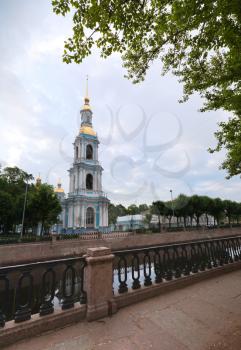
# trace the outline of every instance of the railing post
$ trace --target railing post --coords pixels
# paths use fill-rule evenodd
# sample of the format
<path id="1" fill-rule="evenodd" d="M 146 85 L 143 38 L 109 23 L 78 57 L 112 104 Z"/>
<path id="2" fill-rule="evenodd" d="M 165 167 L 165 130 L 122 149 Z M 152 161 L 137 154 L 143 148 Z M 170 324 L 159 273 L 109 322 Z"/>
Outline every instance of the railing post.
<path id="1" fill-rule="evenodd" d="M 103 247 L 99 247 L 95 248 L 88 248 L 87 253 L 86 260 L 87 264 L 85 278 L 85 289 L 87 293 L 87 320 L 90 321 L 98 319 L 106 316 L 111 313 L 114 306 L 112 303 L 113 294 L 112 290 L 113 272 L 113 262 L 114 256 L 109 248 Z"/>

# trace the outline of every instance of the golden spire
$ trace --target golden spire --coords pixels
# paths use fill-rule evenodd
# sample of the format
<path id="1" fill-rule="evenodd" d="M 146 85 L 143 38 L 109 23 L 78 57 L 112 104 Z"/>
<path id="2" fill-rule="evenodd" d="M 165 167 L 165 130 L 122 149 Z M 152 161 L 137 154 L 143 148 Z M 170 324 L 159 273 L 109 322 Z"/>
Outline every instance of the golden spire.
<path id="1" fill-rule="evenodd" d="M 86 77 L 86 94 L 84 100 L 84 104 L 83 109 L 86 110 L 90 110 L 89 100 L 88 93 L 88 74 Z"/>
<path id="2" fill-rule="evenodd" d="M 96 132 L 93 130 L 92 125 L 92 117 L 82 115 L 82 121 L 80 131 L 81 134 L 85 134 L 93 136 L 96 136 Z M 84 105 L 82 111 L 86 111 L 91 110 L 89 103 L 88 90 L 88 74 L 86 77 L 86 94 L 84 100 Z"/>

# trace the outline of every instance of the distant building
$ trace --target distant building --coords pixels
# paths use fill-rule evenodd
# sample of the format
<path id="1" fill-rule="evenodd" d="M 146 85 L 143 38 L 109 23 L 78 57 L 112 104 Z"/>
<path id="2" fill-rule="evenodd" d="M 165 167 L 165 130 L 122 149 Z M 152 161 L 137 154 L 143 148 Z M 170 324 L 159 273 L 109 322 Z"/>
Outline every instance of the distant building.
<path id="1" fill-rule="evenodd" d="M 137 214 L 133 215 L 119 216 L 117 218 L 116 225 L 116 229 L 121 231 L 125 231 L 141 229 L 150 227 L 157 228 L 159 227 L 159 220 L 160 218 L 160 223 L 162 227 L 184 227 L 184 219 L 181 217 L 177 219 L 177 217 L 170 217 L 170 218 L 163 216 L 158 217 L 157 215 L 152 215 L 151 221 L 149 226 L 144 218 L 147 217 L 143 214 Z M 199 224 L 201 226 L 214 226 L 214 218 L 208 214 L 207 218 L 205 214 L 200 217 Z M 191 222 L 191 219 L 189 216 L 186 220 L 186 226 L 195 226 L 198 224 L 194 218 Z"/>
<path id="2" fill-rule="evenodd" d="M 134 230 L 142 228 L 146 227 L 145 226 L 144 219 L 145 221 L 145 216 L 141 214 L 138 214 L 134 215 L 118 216 L 117 219 L 116 226 L 117 230 L 124 231 Z"/>

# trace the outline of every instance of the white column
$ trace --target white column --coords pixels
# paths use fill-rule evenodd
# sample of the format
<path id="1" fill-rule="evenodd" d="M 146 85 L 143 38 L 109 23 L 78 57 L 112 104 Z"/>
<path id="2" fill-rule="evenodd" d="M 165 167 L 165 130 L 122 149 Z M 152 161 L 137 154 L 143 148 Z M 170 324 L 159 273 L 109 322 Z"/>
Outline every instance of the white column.
<path id="1" fill-rule="evenodd" d="M 75 190 L 74 188 L 75 192 L 78 188 L 78 171 L 76 167 L 75 174 Z"/>
<path id="2" fill-rule="evenodd" d="M 98 175 L 96 171 L 94 171 L 93 174 L 93 180 L 94 178 L 93 185 L 93 190 L 97 190 L 98 188 L 97 181 L 97 177 Z"/>
<path id="3" fill-rule="evenodd" d="M 96 190 L 99 191 L 99 172 L 96 172 Z"/>
<path id="4" fill-rule="evenodd" d="M 103 219 L 104 223 L 103 221 L 103 226 L 106 226 L 106 208 L 105 204 L 103 208 L 104 210 L 104 221 Z"/>
<path id="5" fill-rule="evenodd" d="M 104 204 L 104 226 L 108 226 L 108 209 L 107 204 Z"/>
<path id="6" fill-rule="evenodd" d="M 85 186 L 84 185 L 84 169 L 81 169 L 81 187 L 83 190 Z"/>
<path id="7" fill-rule="evenodd" d="M 72 223 L 72 211 L 73 209 L 72 205 L 69 205 L 68 216 L 68 227 L 72 227 L 73 226 Z"/>
<path id="8" fill-rule="evenodd" d="M 87 170 L 83 169 L 83 188 L 86 189 L 86 171 Z"/>
<path id="9" fill-rule="evenodd" d="M 82 146 L 81 148 L 81 143 L 79 140 L 79 153 L 78 151 L 79 155 L 78 153 L 78 158 L 81 158 L 81 154 Z"/>
<path id="10" fill-rule="evenodd" d="M 103 226 L 103 207 L 102 202 L 99 207 L 99 226 Z"/>
<path id="11" fill-rule="evenodd" d="M 95 156 L 95 160 L 98 161 L 98 144 L 97 144 L 94 149 L 95 149 L 95 153 L 94 151 Z"/>
<path id="12" fill-rule="evenodd" d="M 99 190 L 102 191 L 102 181 L 101 176 L 102 176 L 100 171 L 99 173 Z"/>
<path id="13" fill-rule="evenodd" d="M 68 210 L 67 212 L 68 206 L 67 204 L 65 208 L 65 211 L 64 215 L 65 213 L 64 218 L 64 228 L 66 228 L 67 229 L 69 224 L 68 223 L 69 217 L 69 213 L 67 216 Z"/>
<path id="14" fill-rule="evenodd" d="M 79 211 L 80 215 L 80 227 L 84 226 L 83 225 L 83 216 L 82 209 L 83 205 L 80 201 Z"/>
<path id="15" fill-rule="evenodd" d="M 81 149 L 81 157 L 84 158 L 85 156 L 85 144 L 83 140 L 82 139 L 81 146 L 82 144 Z"/>
<path id="16" fill-rule="evenodd" d="M 70 172 L 69 175 L 69 192 L 72 192 L 72 176 Z"/>
<path id="17" fill-rule="evenodd" d="M 79 215 L 79 205 L 80 204 L 76 203 L 75 210 L 75 226 L 78 227 L 80 226 Z"/>
<path id="18" fill-rule="evenodd" d="M 76 226 L 75 225 L 75 204 L 73 204 L 72 211 L 72 227 Z"/>
<path id="19" fill-rule="evenodd" d="M 78 192 L 80 188 L 80 171 L 78 167 L 77 169 L 77 188 Z"/>
<path id="20" fill-rule="evenodd" d="M 81 209 L 81 227 L 85 227 L 85 211 L 84 204 L 82 204 Z"/>

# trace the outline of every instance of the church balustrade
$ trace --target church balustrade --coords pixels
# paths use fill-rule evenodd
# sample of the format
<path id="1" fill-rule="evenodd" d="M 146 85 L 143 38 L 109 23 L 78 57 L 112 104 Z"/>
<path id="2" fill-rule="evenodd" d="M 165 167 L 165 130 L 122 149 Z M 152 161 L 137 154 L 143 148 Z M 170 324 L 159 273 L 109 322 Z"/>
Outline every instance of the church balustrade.
<path id="1" fill-rule="evenodd" d="M 132 249 L 113 252 L 114 256 L 113 269 L 113 288 L 114 294 L 119 294 L 126 293 L 131 289 L 135 290 L 145 286 L 149 286 L 155 283 L 157 284 L 195 274 L 208 270 L 217 268 L 226 264 L 231 264 L 241 259 L 241 236 L 228 238 L 207 240 L 198 241 L 179 244 L 165 245 L 149 247 L 138 249 Z"/>
<path id="2" fill-rule="evenodd" d="M 77 258 L 63 259 L 4 267 L 0 267 L 0 327 L 4 327 L 6 321 L 13 320 L 17 323 L 31 319 L 31 315 L 39 313 L 40 317 L 53 313 L 55 309 L 69 309 L 74 307 L 75 303 L 85 304 L 87 296 L 84 290 L 84 272 L 86 265 L 86 260 L 82 257 Z"/>

